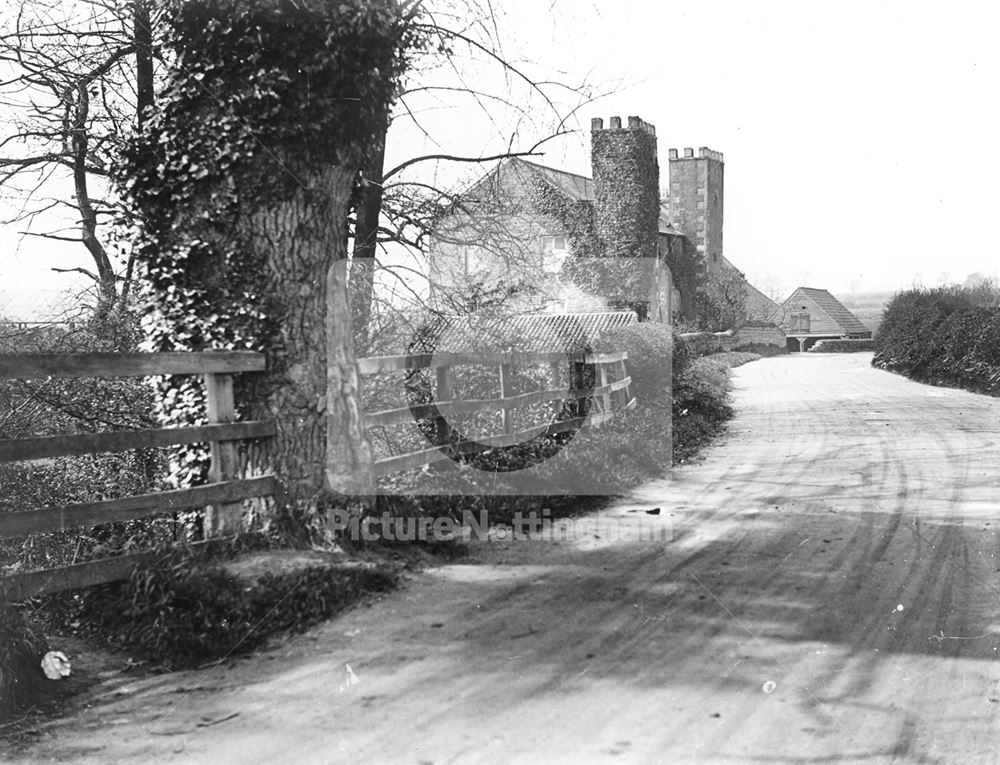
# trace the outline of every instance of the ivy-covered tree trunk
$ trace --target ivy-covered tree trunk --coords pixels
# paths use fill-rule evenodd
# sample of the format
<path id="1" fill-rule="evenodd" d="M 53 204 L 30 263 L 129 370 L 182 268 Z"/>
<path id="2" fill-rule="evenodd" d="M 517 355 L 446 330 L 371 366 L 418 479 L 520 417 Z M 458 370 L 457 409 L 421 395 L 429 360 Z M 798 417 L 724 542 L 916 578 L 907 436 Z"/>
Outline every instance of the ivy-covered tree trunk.
<path id="1" fill-rule="evenodd" d="M 394 94 L 409 43 L 409 13 L 419 6 L 392 0 L 205 0 L 169 4 L 166 42 L 177 58 L 170 82 L 128 154 L 120 182 L 139 212 L 136 252 L 150 309 L 145 321 L 152 348 L 159 350 L 254 349 L 267 355 L 268 372 L 242 381 L 236 395 L 245 416 L 275 419 L 279 434 L 262 448 L 268 465 L 282 484 L 281 514 L 295 532 L 311 527 L 333 494 L 371 494 L 371 457 L 362 423 L 345 273 L 348 206 L 361 164 L 380 137 L 380 118 Z M 198 419 L 200 390 L 195 380 L 170 380 L 162 389 L 162 414 L 167 421 L 186 422 Z M 197 479 L 205 473 L 204 453 L 189 452 L 177 471 L 181 478 Z"/>

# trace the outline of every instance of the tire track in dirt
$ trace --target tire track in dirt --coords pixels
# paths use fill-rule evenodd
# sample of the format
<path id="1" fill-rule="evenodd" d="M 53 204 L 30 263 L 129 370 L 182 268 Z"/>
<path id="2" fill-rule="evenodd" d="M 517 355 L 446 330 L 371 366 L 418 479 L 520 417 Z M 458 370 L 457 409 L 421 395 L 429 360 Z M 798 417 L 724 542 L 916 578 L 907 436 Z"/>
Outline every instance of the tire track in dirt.
<path id="1" fill-rule="evenodd" d="M 187 675 L 106 704 L 92 714 L 134 721 L 104 732 L 93 717 L 58 725 L 37 752 L 41 761 L 101 746 L 88 762 L 106 762 L 133 752 L 132 761 L 213 762 L 632 762 L 789 763 L 812 762 L 994 762 L 1000 711 L 999 487 L 1000 400 L 927 387 L 869 368 L 870 355 L 803 355 L 758 361 L 735 371 L 735 418 L 722 440 L 668 480 L 651 482 L 605 515 L 622 533 L 618 539 L 581 518 L 569 540 L 479 544 L 470 561 L 420 574 L 406 589 L 321 627 L 283 654 L 254 658 L 235 668 L 218 692 L 190 697 L 175 721 L 192 723 L 183 748 L 144 732 L 139 708 L 163 702 L 170 686 L 193 682 Z M 667 543 L 640 540 L 644 525 L 673 523 L 674 535 Z M 227 724 L 199 730 L 196 720 L 234 710 L 241 714 Z M 345 663 L 357 674 L 357 686 L 342 687 Z M 657 519 L 640 512 L 653 503 L 663 511 Z"/>

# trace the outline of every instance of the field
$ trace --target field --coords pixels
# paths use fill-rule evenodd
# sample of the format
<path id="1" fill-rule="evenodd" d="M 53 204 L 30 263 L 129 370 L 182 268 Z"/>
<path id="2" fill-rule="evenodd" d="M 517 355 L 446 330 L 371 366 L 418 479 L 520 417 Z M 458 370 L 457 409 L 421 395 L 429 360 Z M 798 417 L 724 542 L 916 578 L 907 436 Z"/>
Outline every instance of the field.
<path id="1" fill-rule="evenodd" d="M 838 294 L 837 297 L 843 305 L 849 309 L 862 323 L 872 329 L 873 333 L 877 333 L 879 325 L 881 324 L 883 311 L 886 304 L 895 292 L 859 292 L 852 295 L 844 295 Z"/>

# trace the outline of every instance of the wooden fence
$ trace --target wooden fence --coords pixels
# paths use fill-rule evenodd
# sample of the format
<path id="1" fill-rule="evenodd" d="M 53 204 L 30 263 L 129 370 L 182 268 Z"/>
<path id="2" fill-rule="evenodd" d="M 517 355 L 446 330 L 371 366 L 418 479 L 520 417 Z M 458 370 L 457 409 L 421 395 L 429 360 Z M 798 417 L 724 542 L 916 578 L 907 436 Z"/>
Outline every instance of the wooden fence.
<path id="1" fill-rule="evenodd" d="M 205 353 L 0 355 L 0 379 L 148 377 L 163 375 L 202 375 L 206 389 L 208 424 L 196 426 L 62 435 L 0 441 L 0 464 L 5 463 L 144 448 L 209 443 L 211 457 L 209 483 L 195 487 L 99 501 L 0 513 L 0 540 L 140 519 L 197 507 L 207 507 L 206 528 L 210 535 L 220 535 L 238 524 L 242 500 L 273 495 L 278 488 L 274 475 L 239 478 L 237 441 L 273 437 L 276 423 L 260 421 L 235 422 L 233 374 L 265 370 L 264 356 L 254 352 L 218 351 Z M 627 354 L 516 353 L 512 354 L 423 354 L 359 359 L 359 374 L 434 370 L 436 381 L 435 402 L 365 413 L 367 428 L 420 421 L 435 422 L 438 446 L 376 460 L 375 474 L 383 475 L 427 465 L 489 446 L 509 446 L 537 437 L 600 424 L 636 403 L 629 391 L 631 380 L 626 371 Z M 124 579 L 137 566 L 152 559 L 147 551 L 0 578 L 0 603 Z M 487 399 L 461 400 L 451 399 L 452 370 L 459 365 L 495 365 L 499 372 L 499 396 Z M 502 412 L 502 432 L 468 441 L 451 440 L 447 416 L 482 412 Z M 511 373 L 517 366 L 550 364 L 555 381 L 568 363 L 570 386 L 513 394 Z M 545 402 L 576 402 L 578 416 L 514 431 L 514 410 Z"/>
<path id="2" fill-rule="evenodd" d="M 626 371 L 627 352 L 577 354 L 555 353 L 445 353 L 392 356 L 359 359 L 358 368 L 361 376 L 387 372 L 407 372 L 425 369 L 436 372 L 435 402 L 365 413 L 365 423 L 368 428 L 409 423 L 419 420 L 436 423 L 436 446 L 376 460 L 375 474 L 381 476 L 430 464 L 477 451 L 484 445 L 499 447 L 513 445 L 537 437 L 604 423 L 618 411 L 633 407 L 635 403 L 629 392 L 631 380 Z M 488 399 L 456 400 L 451 398 L 452 369 L 461 365 L 494 365 L 499 371 L 499 396 Z M 517 408 L 546 402 L 573 401 L 592 401 L 594 411 L 577 417 L 538 425 L 515 432 L 513 412 Z M 559 380 L 560 370 L 568 364 L 572 388 L 558 387 L 515 395 L 511 389 L 512 370 L 519 366 L 537 366 L 544 364 L 551 366 L 554 380 Z M 470 440 L 451 442 L 447 416 L 502 411 L 502 432 Z M 594 386 L 583 386 L 587 366 L 594 369 Z"/>
<path id="3" fill-rule="evenodd" d="M 273 495 L 276 483 L 273 475 L 250 478 L 238 478 L 237 440 L 268 438 L 276 433 L 275 423 L 259 421 L 235 422 L 233 374 L 265 369 L 265 357 L 255 352 L 217 351 L 204 353 L 0 355 L 0 379 L 111 377 L 141 377 L 163 375 L 202 375 L 206 386 L 208 424 L 198 426 L 66 435 L 24 439 L 0 440 L 0 463 L 208 442 L 211 456 L 210 483 L 196 487 L 93 502 L 0 513 L 0 538 L 19 537 L 150 517 L 179 510 L 209 506 L 205 525 L 210 534 L 219 535 L 238 523 L 242 500 Z M 124 579 L 135 566 L 148 560 L 150 553 L 140 553 L 4 577 L 0 582 L 0 601 L 16 602 L 37 595 Z"/>

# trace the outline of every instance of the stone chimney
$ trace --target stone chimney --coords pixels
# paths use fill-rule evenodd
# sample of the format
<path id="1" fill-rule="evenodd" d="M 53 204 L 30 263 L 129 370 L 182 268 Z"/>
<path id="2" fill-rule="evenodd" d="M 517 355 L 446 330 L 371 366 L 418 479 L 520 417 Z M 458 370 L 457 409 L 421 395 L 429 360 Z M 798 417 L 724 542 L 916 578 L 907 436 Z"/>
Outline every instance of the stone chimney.
<path id="1" fill-rule="evenodd" d="M 659 209 L 659 174 L 655 128 L 636 116 L 630 116 L 626 127 L 622 127 L 620 117 L 612 117 L 608 129 L 601 118 L 593 118 L 591 128 L 592 170 L 595 187 L 594 217 L 596 233 L 603 256 L 630 258 L 640 257 L 655 258 L 657 253 Z"/>

